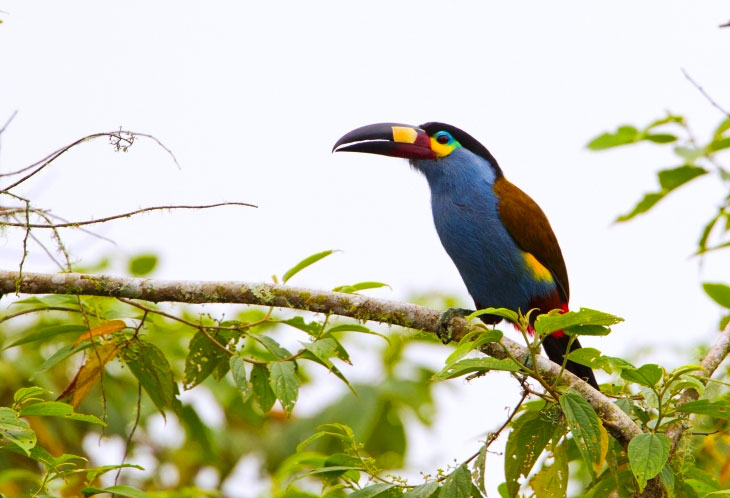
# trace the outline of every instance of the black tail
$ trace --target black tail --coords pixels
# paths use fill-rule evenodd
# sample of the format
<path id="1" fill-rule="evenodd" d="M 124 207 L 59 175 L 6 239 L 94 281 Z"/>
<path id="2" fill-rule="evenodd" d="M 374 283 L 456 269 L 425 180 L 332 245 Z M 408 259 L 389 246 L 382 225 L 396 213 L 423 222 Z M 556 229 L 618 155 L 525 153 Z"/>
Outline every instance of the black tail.
<path id="1" fill-rule="evenodd" d="M 550 360 L 558 364 L 562 364 L 570 340 L 570 336 L 564 335 L 557 337 L 550 335 L 543 340 L 543 348 Z M 569 360 L 566 364 L 566 369 L 587 382 L 596 389 L 599 390 L 597 382 L 592 371 L 589 367 L 579 364 Z M 570 348 L 570 352 L 581 347 L 579 342 L 576 338 L 573 342 Z"/>

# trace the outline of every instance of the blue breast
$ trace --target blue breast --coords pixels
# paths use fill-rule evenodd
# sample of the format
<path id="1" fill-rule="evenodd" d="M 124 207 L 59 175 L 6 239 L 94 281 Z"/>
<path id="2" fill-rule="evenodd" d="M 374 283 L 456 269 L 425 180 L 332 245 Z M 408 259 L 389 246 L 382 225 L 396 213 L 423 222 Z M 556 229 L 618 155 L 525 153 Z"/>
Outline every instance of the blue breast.
<path id="1" fill-rule="evenodd" d="M 431 161 L 412 161 L 413 166 L 424 173 L 430 186 L 433 218 L 441 242 L 456 266 L 469 292 L 479 307 L 503 307 L 526 312 L 534 298 L 556 292 L 555 283 L 536 280 L 526 266 L 523 253 L 515 243 L 499 218 L 497 205 L 498 200 L 492 188 L 495 180 L 495 173 L 486 160 L 463 148 L 458 148 L 445 158 Z"/>

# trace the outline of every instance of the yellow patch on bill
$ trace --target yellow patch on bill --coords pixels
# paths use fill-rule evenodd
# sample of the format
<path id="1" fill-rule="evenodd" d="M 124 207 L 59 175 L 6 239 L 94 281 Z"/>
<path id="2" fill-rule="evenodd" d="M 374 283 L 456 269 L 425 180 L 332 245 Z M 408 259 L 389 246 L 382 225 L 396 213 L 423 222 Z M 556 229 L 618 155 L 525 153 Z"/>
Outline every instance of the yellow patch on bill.
<path id="1" fill-rule="evenodd" d="M 418 132 L 414 129 L 410 127 L 392 126 L 393 141 L 397 143 L 406 143 L 413 144 L 417 138 Z"/>
<path id="2" fill-rule="evenodd" d="M 535 279 L 544 281 L 553 282 L 553 277 L 550 271 L 545 267 L 530 253 L 525 252 L 523 255 L 527 268 L 529 269 Z"/>

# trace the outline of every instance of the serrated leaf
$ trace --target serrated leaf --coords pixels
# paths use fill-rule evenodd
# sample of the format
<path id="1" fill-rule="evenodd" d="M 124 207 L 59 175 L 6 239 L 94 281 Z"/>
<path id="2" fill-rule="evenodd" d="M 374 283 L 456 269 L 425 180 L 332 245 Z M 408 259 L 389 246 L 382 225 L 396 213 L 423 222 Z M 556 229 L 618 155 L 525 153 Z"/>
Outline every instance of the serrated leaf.
<path id="1" fill-rule="evenodd" d="M 371 498 L 382 495 L 397 485 L 390 483 L 377 483 L 358 490 L 348 495 L 348 497 L 355 498 Z"/>
<path id="2" fill-rule="evenodd" d="M 559 424 L 559 418 L 554 416 L 553 411 L 530 411 L 526 412 L 513 422 L 513 428 L 508 437 L 505 452 L 505 473 L 506 485 L 509 497 L 515 497 L 520 487 L 519 480 L 521 476 L 527 477 L 536 462 L 553 435 Z"/>
<path id="3" fill-rule="evenodd" d="M 148 498 L 148 495 L 139 489 L 124 485 L 117 485 L 102 489 L 91 487 L 84 488 L 81 493 L 86 497 L 95 495 L 101 493 L 109 493 L 115 495 L 133 498 Z"/>
<path id="4" fill-rule="evenodd" d="M 253 337 L 259 342 L 276 358 L 280 360 L 290 358 L 292 355 L 287 349 L 282 347 L 276 340 L 269 336 L 265 335 L 257 335 Z"/>
<path id="5" fill-rule="evenodd" d="M 0 439 L 4 438 L 13 443 L 28 456 L 32 448 L 35 447 L 37 440 L 34 432 L 26 421 L 18 418 L 18 413 L 10 408 L 6 407 L 0 407 Z"/>
<path id="6" fill-rule="evenodd" d="M 286 414 L 289 416 L 297 400 L 300 382 L 295 369 L 295 363 L 292 361 L 278 361 L 269 363 L 270 379 L 271 388 L 276 396 L 279 400 Z"/>
<path id="7" fill-rule="evenodd" d="M 658 176 L 659 183 L 663 191 L 668 192 L 675 189 L 697 177 L 709 172 L 705 169 L 700 167 L 689 165 L 684 165 L 676 168 L 659 171 Z"/>
<path id="8" fill-rule="evenodd" d="M 14 341 L 10 344 L 4 347 L 3 349 L 7 349 L 12 347 L 39 341 L 43 341 L 59 335 L 82 332 L 89 330 L 85 325 L 71 325 L 57 325 L 44 327 Z"/>
<path id="9" fill-rule="evenodd" d="M 80 414 L 75 412 L 72 406 L 65 403 L 54 401 L 45 401 L 31 404 L 23 408 L 20 412 L 20 416 L 52 416 L 67 419 L 87 422 L 104 426 L 107 424 L 94 415 Z"/>
<path id="10" fill-rule="evenodd" d="M 124 361 L 140 383 L 161 414 L 165 417 L 164 408 L 168 408 L 180 415 L 182 406 L 178 397 L 179 391 L 169 364 L 165 355 L 158 347 L 151 343 L 138 339 L 129 343 L 123 350 L 121 356 Z"/>
<path id="11" fill-rule="evenodd" d="M 662 379 L 663 373 L 662 368 L 655 364 L 645 364 L 638 368 L 632 369 L 623 369 L 620 376 L 627 381 L 636 383 L 650 388 L 655 386 Z"/>
<path id="12" fill-rule="evenodd" d="M 307 352 L 302 357 L 316 362 L 326 367 L 329 371 L 333 373 L 345 383 L 352 392 L 356 395 L 349 382 L 337 367 L 331 362 L 329 358 L 334 357 L 340 357 L 342 346 L 332 337 L 326 337 L 311 343 L 307 343 L 303 344 Z M 349 356 L 348 361 L 349 364 Z"/>
<path id="13" fill-rule="evenodd" d="M 730 287 L 724 284 L 718 283 L 704 283 L 703 288 L 708 296 L 714 300 L 717 303 L 726 308 L 730 308 Z"/>
<path id="14" fill-rule="evenodd" d="M 329 250 L 321 252 L 312 255 L 304 259 L 288 270 L 284 274 L 282 278 L 283 283 L 285 283 L 295 275 L 307 267 L 328 256 L 332 254 L 335 250 Z"/>
<path id="15" fill-rule="evenodd" d="M 405 493 L 402 498 L 431 498 L 438 491 L 439 487 L 439 483 L 435 481 L 433 481 L 423 484 L 412 489 Z"/>
<path id="16" fill-rule="evenodd" d="M 535 322 L 535 331 L 542 336 L 559 330 L 563 330 L 582 325 L 610 326 L 622 322 L 623 318 L 599 311 L 586 308 L 582 308 L 578 311 L 573 311 L 562 313 L 556 313 L 552 312 L 547 314 L 539 315 Z"/>
<path id="17" fill-rule="evenodd" d="M 132 258 L 129 262 L 128 268 L 129 272 L 132 276 L 139 277 L 147 275 L 153 272 L 157 265 L 158 259 L 156 255 L 152 254 L 143 254 Z"/>
<path id="18" fill-rule="evenodd" d="M 266 365 L 256 364 L 252 367 L 251 377 L 250 377 L 255 398 L 264 413 L 268 412 L 272 407 L 276 400 L 276 396 L 271 388 L 269 370 Z"/>
<path id="19" fill-rule="evenodd" d="M 629 442 L 628 449 L 628 456 L 631 469 L 639 484 L 640 490 L 643 490 L 648 480 L 656 476 L 662 469 L 666 463 L 669 456 L 670 442 L 666 435 L 662 434 L 656 434 L 644 433 L 636 436 Z"/>
<path id="20" fill-rule="evenodd" d="M 459 361 L 455 363 L 447 365 L 442 371 L 433 376 L 433 380 L 443 380 L 450 379 L 474 372 L 484 372 L 492 370 L 509 371 L 520 371 L 522 367 L 510 359 L 480 358 L 472 358 Z"/>
<path id="21" fill-rule="evenodd" d="M 185 360 L 185 364 L 183 386 L 185 390 L 188 390 L 204 381 L 222 362 L 228 363 L 229 354 L 211 340 L 204 332 L 199 330 L 191 339 L 189 343 L 189 350 Z M 217 334 L 214 338 L 218 340 Z"/>
<path id="22" fill-rule="evenodd" d="M 625 125 L 618 128 L 616 132 L 612 133 L 604 133 L 593 139 L 587 144 L 587 148 L 594 151 L 604 150 L 610 148 L 635 143 L 639 138 L 639 132 L 634 126 Z"/>
<path id="23" fill-rule="evenodd" d="M 569 477 L 568 460 L 565 449 L 562 445 L 557 447 L 553 453 L 554 461 L 552 465 L 548 467 L 543 467 L 533 478 L 530 482 L 530 486 L 535 493 L 535 498 L 563 498 L 566 496 Z"/>
<path id="24" fill-rule="evenodd" d="M 248 398 L 252 392 L 252 387 L 250 382 L 248 381 L 246 369 L 246 364 L 242 357 L 235 355 L 230 358 L 229 363 L 230 368 L 235 384 L 241 392 L 244 400 Z"/>
<path id="25" fill-rule="evenodd" d="M 706 415 L 712 417 L 726 420 L 730 420 L 730 400 L 721 400 L 713 402 L 709 400 L 703 399 L 704 400 L 699 400 L 687 402 L 676 408 L 676 411 L 684 413 L 692 413 Z"/>
<path id="26" fill-rule="evenodd" d="M 126 327 L 126 323 L 121 320 L 114 320 L 105 322 L 91 329 L 77 338 L 73 345 L 75 346 L 88 339 L 95 337 L 102 337 L 109 334 L 120 331 Z"/>
<path id="27" fill-rule="evenodd" d="M 470 498 L 472 485 L 471 480 L 471 474 L 467 467 L 462 464 L 444 480 L 440 491 L 439 498 Z"/>
<path id="28" fill-rule="evenodd" d="M 591 405 L 581 395 L 570 389 L 560 399 L 560 405 L 566 417 L 567 423 L 574 440 L 593 478 L 599 472 L 604 462 L 608 446 L 608 436 L 606 431 Z"/>
<path id="29" fill-rule="evenodd" d="M 474 472 L 476 475 L 474 479 L 477 486 L 482 493 L 486 495 L 487 494 L 486 487 L 486 458 L 488 447 L 485 443 L 481 448 L 473 466 Z"/>

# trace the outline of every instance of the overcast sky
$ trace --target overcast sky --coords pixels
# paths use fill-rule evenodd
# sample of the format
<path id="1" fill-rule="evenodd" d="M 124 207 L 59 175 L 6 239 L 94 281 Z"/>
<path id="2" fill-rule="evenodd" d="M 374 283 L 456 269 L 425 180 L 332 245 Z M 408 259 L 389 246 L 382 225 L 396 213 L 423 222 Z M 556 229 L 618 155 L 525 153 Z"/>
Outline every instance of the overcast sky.
<path id="1" fill-rule="evenodd" d="M 458 274 L 443 250 L 432 225 L 427 184 L 401 160 L 365 155 L 329 153 L 336 138 L 355 127 L 385 120 L 416 124 L 437 119 L 461 127 L 484 143 L 498 159 L 507 177 L 533 197 L 548 215 L 563 250 L 571 281 L 571 308 L 593 307 L 628 319 L 607 338 L 582 341 L 611 355 L 625 355 L 647 345 L 656 352 L 642 358 L 676 365 L 689 360 L 690 346 L 712 340 L 720 313 L 701 291 L 701 280 L 728 281 L 728 256 L 709 257 L 702 268 L 690 257 L 702 223 L 711 216 L 722 193 L 712 178 L 702 179 L 663 202 L 654 212 L 626 225 L 612 225 L 613 218 L 630 209 L 643 193 L 656 188 L 655 170 L 681 164 L 670 154 L 649 146 L 595 154 L 583 147 L 596 134 L 624 123 L 644 125 L 670 110 L 687 116 L 697 135 L 703 137 L 722 117 L 680 73 L 683 67 L 719 101 L 730 107 L 729 30 L 716 27 L 730 18 L 727 1 L 511 2 L 189 2 L 7 1 L 1 7 L 0 122 L 17 109 L 18 115 L 2 137 L 0 171 L 15 170 L 84 135 L 121 127 L 155 135 L 176 153 L 181 170 L 152 142 L 139 141 L 127 154 L 115 154 L 104 140 L 74 150 L 22 190 L 38 204 L 74 221 L 152 205 L 236 201 L 255 203 L 259 208 L 223 208 L 217 211 L 154 214 L 101 226 L 97 230 L 119 246 L 71 234 L 73 253 L 87 263 L 108 252 L 156 251 L 163 256 L 160 278 L 266 280 L 311 253 L 330 248 L 343 250 L 291 282 L 322 289 L 369 279 L 387 282 L 392 288 L 370 294 L 395 299 L 430 290 L 453 292 L 471 304 Z M 444 424 L 412 447 L 413 459 L 427 472 L 444 465 L 443 454 L 458 458 L 474 451 L 475 437 L 505 417 L 500 407 L 511 403 L 517 387 L 504 376 L 497 376 L 443 396 L 444 421 L 472 407 L 471 423 Z M 18 239 L 8 235 L 0 241 L 1 267 L 10 268 L 19 262 Z M 31 258 L 27 270 L 52 270 L 41 255 Z M 491 465 L 496 486 L 502 463 Z"/>

